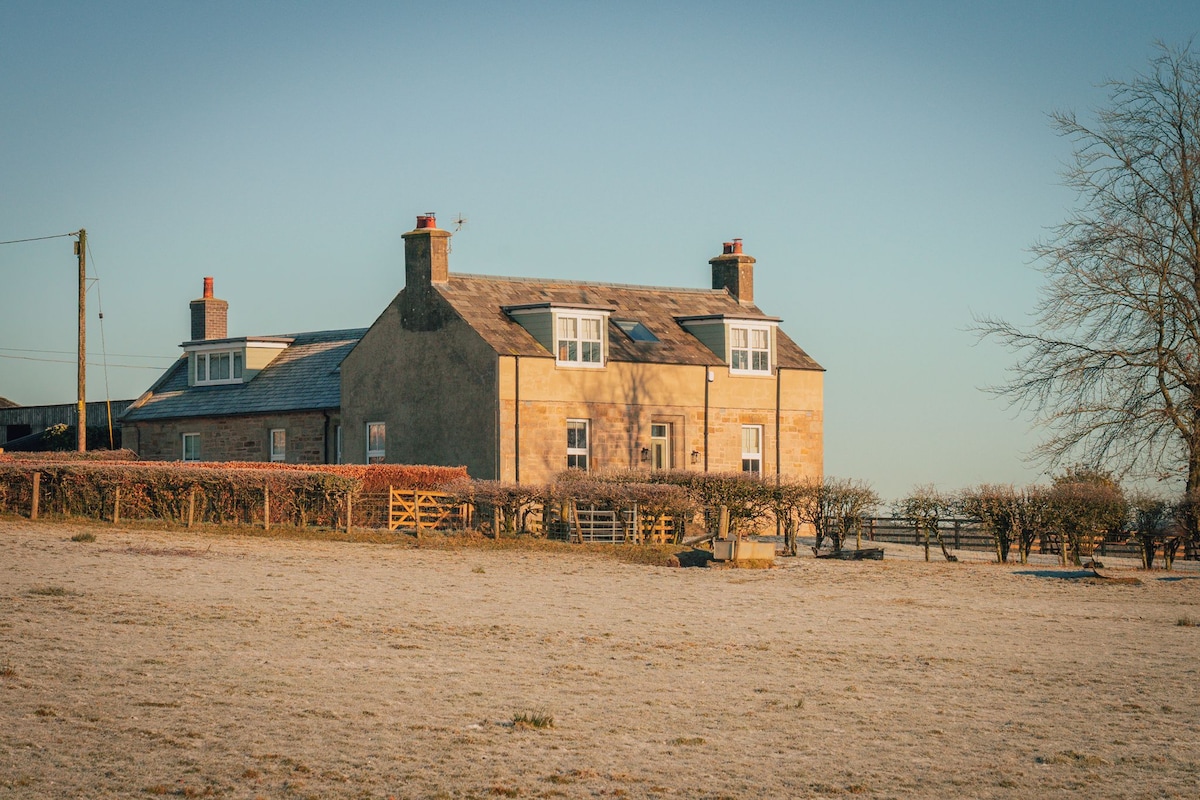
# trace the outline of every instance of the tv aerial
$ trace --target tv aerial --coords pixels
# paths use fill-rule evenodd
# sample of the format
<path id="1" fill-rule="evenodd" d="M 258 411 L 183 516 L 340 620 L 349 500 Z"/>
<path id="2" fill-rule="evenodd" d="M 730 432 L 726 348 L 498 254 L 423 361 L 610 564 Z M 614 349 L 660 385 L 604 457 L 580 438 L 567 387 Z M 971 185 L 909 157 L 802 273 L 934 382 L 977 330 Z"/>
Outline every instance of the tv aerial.
<path id="1" fill-rule="evenodd" d="M 468 221 L 461 211 L 453 221 L 453 229 L 452 234 L 455 234 L 461 231 L 466 225 Z M 448 254 L 452 253 L 452 237 L 447 240 L 447 252 Z"/>

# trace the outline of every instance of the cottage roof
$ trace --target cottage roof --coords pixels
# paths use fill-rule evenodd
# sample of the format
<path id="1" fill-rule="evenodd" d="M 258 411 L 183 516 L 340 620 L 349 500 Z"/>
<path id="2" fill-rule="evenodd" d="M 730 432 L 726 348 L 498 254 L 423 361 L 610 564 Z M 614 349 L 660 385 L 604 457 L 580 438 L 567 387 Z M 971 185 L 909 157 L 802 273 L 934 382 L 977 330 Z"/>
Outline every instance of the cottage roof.
<path id="1" fill-rule="evenodd" d="M 551 356 L 533 336 L 506 313 L 506 309 L 552 305 L 611 309 L 608 337 L 610 361 L 711 365 L 721 360 L 677 321 L 681 318 L 710 317 L 777 322 L 779 318 L 767 316 L 755 306 L 738 302 L 725 290 L 672 288 L 591 282 L 504 277 L 451 273 L 447 282 L 433 285 L 469 326 L 501 355 L 545 357 Z M 821 366 L 781 330 L 777 334 L 777 364 L 783 368 L 822 370 Z M 658 341 L 635 341 L 616 324 L 616 320 L 642 323 Z"/>
<path id="2" fill-rule="evenodd" d="M 340 404 L 340 383 L 339 364 L 365 333 L 366 329 L 350 329 L 295 334 L 280 338 L 291 339 L 292 343 L 247 383 L 209 386 L 188 386 L 187 358 L 183 356 L 121 417 L 122 421 L 138 421 L 192 417 L 219 416 L 338 408 Z"/>

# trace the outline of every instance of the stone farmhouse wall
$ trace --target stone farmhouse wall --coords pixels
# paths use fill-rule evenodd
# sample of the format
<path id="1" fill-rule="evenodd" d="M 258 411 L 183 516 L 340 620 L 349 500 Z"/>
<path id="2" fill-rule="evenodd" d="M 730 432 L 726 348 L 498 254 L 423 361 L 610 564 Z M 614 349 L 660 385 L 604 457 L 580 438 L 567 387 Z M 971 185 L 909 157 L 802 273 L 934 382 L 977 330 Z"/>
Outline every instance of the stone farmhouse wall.
<path id="1" fill-rule="evenodd" d="M 270 430 L 283 428 L 286 432 L 285 463 L 321 464 L 335 461 L 337 414 L 315 411 L 301 412 L 136 422 L 123 425 L 123 443 L 145 460 L 173 461 L 182 459 L 183 434 L 197 433 L 200 437 L 200 459 L 206 461 L 270 461 Z"/>

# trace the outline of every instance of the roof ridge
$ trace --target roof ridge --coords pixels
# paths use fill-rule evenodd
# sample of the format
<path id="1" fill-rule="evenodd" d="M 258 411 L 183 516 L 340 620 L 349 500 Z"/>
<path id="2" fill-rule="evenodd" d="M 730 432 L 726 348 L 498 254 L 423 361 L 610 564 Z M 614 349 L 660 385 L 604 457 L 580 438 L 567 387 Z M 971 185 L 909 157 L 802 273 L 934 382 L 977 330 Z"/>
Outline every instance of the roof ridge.
<path id="1" fill-rule="evenodd" d="M 573 286 L 602 287 L 633 290 L 683 292 L 710 295 L 718 295 L 727 294 L 725 289 L 706 289 L 687 287 L 665 286 L 656 286 L 641 284 L 633 284 L 553 278 L 540 278 L 505 276 L 464 273 L 450 273 L 451 282 L 455 278 L 462 278 L 501 281 L 532 284 L 547 284 Z"/>
<path id="2" fill-rule="evenodd" d="M 342 329 L 321 330 L 269 335 L 254 335 L 243 337 L 230 337 L 233 338 L 244 338 L 248 339 L 261 338 L 296 338 L 306 336 L 343 334 L 364 334 L 370 328 L 348 328 Z"/>

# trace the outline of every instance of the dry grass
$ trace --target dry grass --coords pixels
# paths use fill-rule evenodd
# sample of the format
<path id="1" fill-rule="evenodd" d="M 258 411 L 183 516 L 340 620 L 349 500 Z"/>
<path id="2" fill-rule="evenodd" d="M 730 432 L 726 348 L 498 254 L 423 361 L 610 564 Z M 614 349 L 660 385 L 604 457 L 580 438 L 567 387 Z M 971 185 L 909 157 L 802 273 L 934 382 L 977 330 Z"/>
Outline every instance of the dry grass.
<path id="1" fill-rule="evenodd" d="M 1200 580 L 1142 574 L 1143 585 L 1053 579 L 1056 570 L 979 563 L 851 562 L 786 559 L 766 571 L 644 568 L 613 560 L 621 548 L 516 540 L 457 542 L 401 536 L 383 546 L 200 530 L 104 529 L 101 546 L 79 547 L 65 526 L 0 520 L 0 662 L 12 672 L 0 684 L 0 798 L 173 796 L 369 798 L 404 797 L 778 797 L 857 796 L 890 798 L 1103 796 L 1115 800 L 1194 795 L 1200 722 L 1194 679 L 1196 638 L 1175 621 L 1200 617 Z"/>

